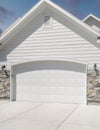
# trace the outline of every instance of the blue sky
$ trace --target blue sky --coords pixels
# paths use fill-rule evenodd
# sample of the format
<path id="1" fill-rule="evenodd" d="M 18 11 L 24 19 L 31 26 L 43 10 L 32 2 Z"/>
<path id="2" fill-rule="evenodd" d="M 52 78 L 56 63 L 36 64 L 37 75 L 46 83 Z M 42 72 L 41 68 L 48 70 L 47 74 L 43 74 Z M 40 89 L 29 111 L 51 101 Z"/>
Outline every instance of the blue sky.
<path id="1" fill-rule="evenodd" d="M 40 0 L 0 0 L 0 27 L 3 31 L 4 30 L 11 24 L 19 17 L 21 17 L 30 9 Z M 93 14 L 99 18 L 100 18 L 100 0 L 51 0 L 56 3 L 74 15 L 79 18 L 82 19 L 87 16 L 87 15 L 91 13 L 92 14 Z"/>

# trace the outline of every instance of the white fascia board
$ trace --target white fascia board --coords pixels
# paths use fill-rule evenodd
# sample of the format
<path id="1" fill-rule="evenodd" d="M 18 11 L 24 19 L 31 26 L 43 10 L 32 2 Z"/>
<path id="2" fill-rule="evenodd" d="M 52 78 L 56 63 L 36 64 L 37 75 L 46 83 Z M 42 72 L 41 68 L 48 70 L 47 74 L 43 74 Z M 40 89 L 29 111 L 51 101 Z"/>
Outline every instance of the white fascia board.
<path id="1" fill-rule="evenodd" d="M 53 8 L 57 9 L 58 12 L 62 14 L 62 16 L 70 20 L 70 22 L 72 22 L 78 26 L 80 28 L 86 32 L 90 34 L 90 32 L 93 37 L 95 35 L 96 39 L 98 35 L 99 37 L 100 35 L 100 34 L 96 32 L 92 29 L 91 28 L 91 27 L 86 24 L 79 19 L 68 12 L 54 3 L 53 2 L 49 0 L 50 1 L 46 0 L 45 1 L 50 5 L 52 6 L 50 7 L 55 7 Z"/>
<path id="2" fill-rule="evenodd" d="M 92 14 L 89 14 L 89 15 L 85 17 L 82 21 L 84 22 L 92 16 Z"/>
<path id="3" fill-rule="evenodd" d="M 83 22 L 87 21 L 90 17 L 91 19 L 91 17 L 99 22 L 100 22 L 100 19 L 93 15 L 94 14 L 89 14 L 88 16 L 83 19 Z"/>
<path id="4" fill-rule="evenodd" d="M 31 17 L 29 17 L 33 14 L 37 14 L 36 13 L 39 6 L 39 10 L 42 4 L 43 7 L 43 1 L 44 1 L 46 0 L 42 0 L 39 2 L 27 13 L 17 22 L 17 24 L 10 29 L 2 36 L 1 35 L 0 42 L 3 44 L 5 44 L 10 38 L 11 40 L 11 36 L 12 38 L 18 31 L 19 33 L 19 29 L 20 30 L 24 27 L 26 22 L 28 22 Z M 35 18 L 35 15 L 34 16 Z"/>
<path id="5" fill-rule="evenodd" d="M 12 29 L 12 27 L 16 26 L 17 24 L 21 19 L 22 18 L 18 18 L 15 22 L 8 27 L 1 35 L 2 36 L 8 32 L 8 31 Z"/>

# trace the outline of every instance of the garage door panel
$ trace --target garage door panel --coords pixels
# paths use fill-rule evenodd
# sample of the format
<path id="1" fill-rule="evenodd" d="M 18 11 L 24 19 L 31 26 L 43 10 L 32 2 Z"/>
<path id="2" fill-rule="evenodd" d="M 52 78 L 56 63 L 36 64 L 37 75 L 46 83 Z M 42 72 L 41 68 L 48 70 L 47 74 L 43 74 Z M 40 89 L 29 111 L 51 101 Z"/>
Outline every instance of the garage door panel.
<path id="1" fill-rule="evenodd" d="M 58 95 L 40 95 L 34 94 L 33 96 L 32 94 L 32 99 L 33 101 L 46 102 L 60 103 L 84 103 L 82 104 L 86 103 L 86 97 L 82 96 L 78 96 L 74 97 L 76 96 L 72 96 Z"/>
<path id="2" fill-rule="evenodd" d="M 18 98 L 15 100 L 20 101 L 33 101 L 29 99 L 32 99 L 32 95 L 28 94 L 27 95 L 25 94 L 24 93 L 22 97 L 22 94 L 18 94 L 16 98 Z"/>
<path id="3" fill-rule="evenodd" d="M 32 86 L 17 86 L 19 87 L 16 92 L 17 92 L 17 96 L 19 94 L 27 94 L 25 95 L 30 94 L 32 93 Z"/>
<path id="4" fill-rule="evenodd" d="M 51 76 L 56 77 L 68 77 L 68 78 L 72 77 L 70 78 L 75 77 L 83 77 L 86 75 L 83 73 L 78 72 L 74 71 L 62 70 L 48 70 L 42 69 L 44 70 L 36 70 L 32 71 L 34 70 L 28 72 L 24 72 L 16 75 L 18 76 L 16 77 L 31 77 L 29 78 L 34 77 L 34 78 L 36 77 L 40 78 L 39 77 L 41 78 L 42 77 L 53 77 Z M 47 74 L 48 71 L 48 76 Z"/>
<path id="5" fill-rule="evenodd" d="M 84 88 L 82 88 L 76 87 L 77 88 L 71 87 L 62 87 L 61 89 L 61 87 L 56 90 L 56 88 L 54 87 L 50 87 L 48 91 L 48 88 L 44 87 L 39 88 L 37 87 L 36 87 L 32 89 L 32 93 L 33 95 L 36 94 L 40 95 L 38 94 L 43 95 L 63 95 L 67 96 L 65 95 L 70 96 L 78 96 L 76 95 L 81 96 L 85 96 L 86 90 L 85 92 Z"/>
<path id="6" fill-rule="evenodd" d="M 23 86 L 24 83 L 24 86 L 28 85 L 32 85 L 32 82 L 33 78 L 31 77 L 17 77 L 16 80 L 16 85 L 19 86 L 19 85 Z"/>
<path id="7" fill-rule="evenodd" d="M 67 66 L 68 64 L 58 62 L 54 64 L 55 63 L 49 62 L 50 63 L 44 62 L 45 63 L 37 62 L 37 64 L 31 63 L 30 65 L 29 63 L 23 66 L 19 66 L 15 68 L 16 86 L 16 100 L 25 101 L 34 101 L 51 102 L 70 103 L 86 103 L 86 69 L 84 65 L 82 65 L 82 66 L 78 64 L 79 65 L 75 64 L 75 66 L 69 63 L 70 67 Z M 79 67 L 79 70 L 77 69 L 73 68 L 75 67 Z M 72 71 L 71 69 L 72 66 Z M 69 70 L 67 69 L 70 68 Z M 82 71 L 81 69 L 82 67 Z M 79 71 L 75 71 L 77 70 Z"/>
<path id="8" fill-rule="evenodd" d="M 24 78 L 21 77 L 17 78 L 17 84 L 16 82 L 17 86 L 23 85 L 22 86 L 24 85 L 25 86 L 29 85 L 27 86 L 35 86 L 40 87 L 40 85 L 46 87 L 44 86 L 48 87 L 46 86 L 50 87 L 49 86 L 53 87 L 54 86 L 59 88 L 60 86 L 62 89 L 62 85 L 66 87 L 71 87 L 69 86 L 74 87 L 84 87 L 85 83 L 86 83 L 86 79 L 84 78 L 78 78 L 74 77 L 70 78 L 71 77 L 67 78 L 69 77 L 64 78 L 66 77 L 58 77 L 60 78 L 56 77 L 57 78 L 53 77 L 44 77 L 46 78 L 42 77 L 43 78 L 39 77 L 38 78 L 36 77 L 29 77 L 31 78 L 27 77 L 22 77 Z"/>

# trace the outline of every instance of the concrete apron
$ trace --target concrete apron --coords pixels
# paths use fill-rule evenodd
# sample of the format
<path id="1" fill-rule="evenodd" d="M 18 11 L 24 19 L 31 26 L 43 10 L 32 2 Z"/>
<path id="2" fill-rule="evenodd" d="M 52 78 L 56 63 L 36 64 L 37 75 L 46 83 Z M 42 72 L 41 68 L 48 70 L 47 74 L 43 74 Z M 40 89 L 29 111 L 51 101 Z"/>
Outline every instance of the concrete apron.
<path id="1" fill-rule="evenodd" d="M 99 106 L 95 106 L 89 105 L 90 106 L 83 105 L 71 104 L 67 104 L 49 103 L 44 103 L 22 102 L 7 102 L 3 103 L 0 103 L 0 130 L 81 130 L 100 130 L 100 108 Z"/>
<path id="2" fill-rule="evenodd" d="M 79 106 L 75 104 L 67 104 L 49 103 L 32 103 L 23 102 L 25 103 L 19 102 L 10 102 L 8 103 L 2 104 L 2 106 L 0 108 L 0 130 L 33 130 L 54 130 L 60 125 L 61 125 L 64 120 Z"/>

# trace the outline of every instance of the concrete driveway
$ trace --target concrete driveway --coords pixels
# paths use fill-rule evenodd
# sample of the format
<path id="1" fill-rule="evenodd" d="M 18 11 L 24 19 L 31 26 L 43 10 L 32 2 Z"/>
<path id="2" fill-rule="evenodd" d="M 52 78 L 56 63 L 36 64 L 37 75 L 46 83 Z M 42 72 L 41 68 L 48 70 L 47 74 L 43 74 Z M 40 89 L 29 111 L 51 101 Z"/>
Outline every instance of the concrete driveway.
<path id="1" fill-rule="evenodd" d="M 63 104 L 53 103 L 27 102 L 9 102 L 3 101 L 5 102 L 0 102 L 0 130 L 100 130 L 100 106 L 95 106 L 89 105 L 89 106 L 73 104 Z"/>

